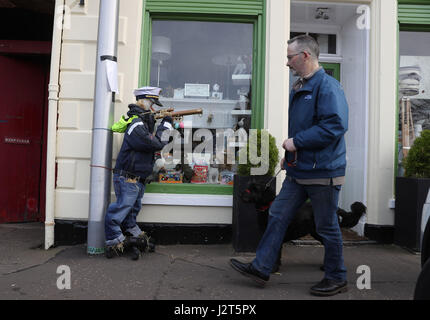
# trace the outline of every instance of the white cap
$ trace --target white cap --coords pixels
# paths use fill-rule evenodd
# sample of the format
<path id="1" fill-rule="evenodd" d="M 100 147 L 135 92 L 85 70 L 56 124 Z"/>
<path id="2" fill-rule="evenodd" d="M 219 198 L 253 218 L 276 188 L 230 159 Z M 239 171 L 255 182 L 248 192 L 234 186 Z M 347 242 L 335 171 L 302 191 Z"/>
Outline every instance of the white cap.
<path id="1" fill-rule="evenodd" d="M 153 100 L 154 103 L 160 106 L 162 106 L 161 102 L 157 99 L 159 99 L 159 94 L 162 89 L 157 87 L 142 87 L 135 90 L 134 91 L 134 95 L 136 96 L 136 100 L 143 99 L 149 99 Z"/>

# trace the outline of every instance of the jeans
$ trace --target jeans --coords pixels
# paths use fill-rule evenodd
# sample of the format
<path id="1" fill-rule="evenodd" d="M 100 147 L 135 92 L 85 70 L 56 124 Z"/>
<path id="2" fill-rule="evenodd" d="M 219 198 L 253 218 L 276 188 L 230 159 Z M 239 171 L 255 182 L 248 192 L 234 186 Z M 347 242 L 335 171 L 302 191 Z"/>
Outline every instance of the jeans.
<path id="1" fill-rule="evenodd" d="M 126 178 L 117 174 L 114 174 L 113 179 L 116 202 L 109 204 L 105 218 L 105 229 L 106 245 L 109 246 L 117 244 L 124 241 L 125 237 L 122 232 L 122 229 L 134 236 L 140 235 L 142 231 L 136 224 L 136 218 L 142 207 L 141 200 L 144 194 L 145 185 L 139 182 L 127 182 Z"/>
<path id="2" fill-rule="evenodd" d="M 314 213 L 314 218 L 317 232 L 323 239 L 323 243 L 325 250 L 324 260 L 325 272 L 325 278 L 333 280 L 346 280 L 346 270 L 344 263 L 342 249 L 343 245 L 342 238 L 336 212 L 338 207 L 338 202 L 340 186 L 326 185 L 299 185 L 292 179 L 287 176 L 279 193 L 269 209 L 269 219 L 267 227 L 263 236 L 257 248 L 256 257 L 252 263 L 253 267 L 265 275 L 269 276 L 278 256 L 279 251 L 282 245 L 285 233 L 290 223 L 298 210 L 308 198 L 310 198 Z"/>

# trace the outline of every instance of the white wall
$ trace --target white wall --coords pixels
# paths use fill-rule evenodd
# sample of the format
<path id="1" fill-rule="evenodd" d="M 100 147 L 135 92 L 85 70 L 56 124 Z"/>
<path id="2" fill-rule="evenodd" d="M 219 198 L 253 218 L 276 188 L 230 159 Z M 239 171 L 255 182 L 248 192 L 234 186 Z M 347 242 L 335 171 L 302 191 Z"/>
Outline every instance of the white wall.
<path id="1" fill-rule="evenodd" d="M 287 138 L 288 132 L 288 123 L 289 69 L 286 65 L 286 60 L 287 40 L 289 39 L 290 27 L 290 6 L 288 1 L 280 0 L 267 0 L 266 53 L 265 100 L 265 128 L 275 137 L 279 152 L 280 159 L 284 154 L 284 149 L 282 149 L 282 143 Z M 277 190 L 279 191 L 285 176 L 285 171 L 282 171 L 277 178 Z"/>
<path id="2" fill-rule="evenodd" d="M 397 0 L 374 1 L 371 4 L 370 76 L 369 107 L 369 144 L 367 198 L 368 211 L 366 223 L 376 225 L 394 225 L 394 210 L 390 209 L 388 204 L 394 195 L 394 183 L 395 143 L 397 136 L 396 122 L 397 66 Z"/>
<path id="3" fill-rule="evenodd" d="M 65 29 L 63 35 L 62 52 L 60 70 L 60 84 L 57 139 L 57 160 L 58 168 L 56 185 L 55 218 L 60 219 L 87 219 L 89 208 L 89 191 L 91 144 L 94 88 L 99 6 L 99 1 L 85 1 L 85 7 L 79 6 L 79 1 L 67 0 L 66 4 L 71 12 L 70 27 Z M 128 102 L 134 99 L 132 91 L 137 85 L 139 68 L 142 4 L 140 0 L 120 1 L 120 8 L 118 57 L 119 83 L 120 94 L 116 96 L 115 113 L 116 119 L 127 110 Z M 114 136 L 114 154 L 116 155 L 120 146 L 120 136 Z"/>
<path id="4" fill-rule="evenodd" d="M 368 145 L 367 140 L 368 116 L 367 112 L 368 106 L 368 61 L 369 57 L 368 52 L 369 31 L 365 29 L 360 29 L 356 27 L 357 15 L 353 15 L 341 29 L 342 56 L 341 73 L 341 81 L 349 106 L 349 127 L 345 136 L 347 153 L 347 158 L 346 181 L 342 189 L 338 206 L 346 210 L 350 210 L 350 205 L 358 200 L 366 205 L 367 165 L 367 151 Z M 364 220 L 357 230 L 360 234 L 364 234 Z"/>

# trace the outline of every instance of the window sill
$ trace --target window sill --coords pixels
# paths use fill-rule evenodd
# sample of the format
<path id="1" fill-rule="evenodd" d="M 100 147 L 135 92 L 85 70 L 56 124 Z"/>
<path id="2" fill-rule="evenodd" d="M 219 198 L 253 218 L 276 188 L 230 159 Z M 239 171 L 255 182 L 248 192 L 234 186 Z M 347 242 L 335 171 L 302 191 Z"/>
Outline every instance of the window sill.
<path id="1" fill-rule="evenodd" d="M 142 204 L 147 205 L 185 206 L 196 206 L 203 207 L 201 206 L 212 207 L 233 207 L 233 195 L 207 195 L 187 194 L 149 193 L 145 193 L 143 199 Z"/>
<path id="2" fill-rule="evenodd" d="M 146 205 L 163 205 L 198 206 L 221 207 L 232 207 L 233 203 L 233 186 L 227 185 L 205 184 L 176 184 L 152 183 L 145 187 L 146 188 L 142 203 Z"/>

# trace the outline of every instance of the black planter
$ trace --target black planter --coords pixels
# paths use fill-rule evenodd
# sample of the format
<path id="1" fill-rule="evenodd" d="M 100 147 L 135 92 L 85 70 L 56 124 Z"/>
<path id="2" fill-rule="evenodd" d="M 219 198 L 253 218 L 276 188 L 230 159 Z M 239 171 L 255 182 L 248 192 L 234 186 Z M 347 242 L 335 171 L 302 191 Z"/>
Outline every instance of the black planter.
<path id="1" fill-rule="evenodd" d="M 396 192 L 395 197 L 396 201 L 395 206 L 395 220 L 394 243 L 401 246 L 406 247 L 415 251 L 420 251 L 421 222 L 423 206 L 425 202 L 430 186 L 430 179 L 425 179 L 398 177 L 396 179 Z"/>
<path id="2" fill-rule="evenodd" d="M 233 202 L 233 212 L 232 235 L 232 239 L 233 247 L 236 252 L 255 252 L 263 233 L 257 222 L 257 214 L 254 203 L 247 203 L 243 202 L 240 196 L 246 189 L 251 180 L 253 180 L 257 182 L 266 183 L 273 177 L 269 176 L 243 176 L 235 175 L 234 179 Z M 271 183 L 271 188 L 276 189 L 276 179 L 273 179 Z"/>

